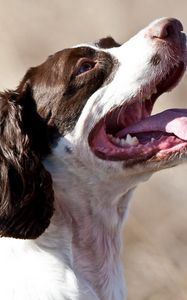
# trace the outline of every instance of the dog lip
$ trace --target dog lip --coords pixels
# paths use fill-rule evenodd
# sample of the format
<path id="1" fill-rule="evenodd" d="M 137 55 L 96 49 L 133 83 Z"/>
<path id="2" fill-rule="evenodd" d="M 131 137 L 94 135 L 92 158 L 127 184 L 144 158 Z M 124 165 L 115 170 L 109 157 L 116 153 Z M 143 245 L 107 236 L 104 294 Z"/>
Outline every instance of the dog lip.
<path id="1" fill-rule="evenodd" d="M 140 137 L 140 142 L 133 145 L 127 143 L 124 145 L 116 144 L 113 139 L 110 138 L 109 135 L 118 136 L 123 138 L 124 135 L 132 132 L 127 130 L 129 125 L 133 127 L 136 122 L 140 124 L 151 118 L 150 115 L 154 104 L 156 100 L 160 95 L 176 86 L 185 71 L 185 66 L 183 62 L 180 62 L 177 67 L 172 70 L 176 72 L 167 74 L 166 79 L 161 81 L 157 86 L 158 93 L 152 95 L 152 98 L 143 102 L 143 106 L 139 104 L 142 102 L 134 101 L 129 105 L 126 106 L 126 117 L 131 117 L 127 110 L 130 109 L 130 105 L 134 105 L 135 111 L 132 115 L 136 114 L 136 109 L 139 114 L 139 117 L 134 116 L 134 120 L 128 123 L 124 124 L 125 109 L 123 112 L 123 117 L 119 118 L 118 114 L 119 110 L 123 110 L 123 107 L 115 109 L 98 122 L 89 135 L 88 140 L 89 145 L 94 154 L 100 158 L 106 160 L 126 160 L 131 159 L 146 160 L 161 152 L 177 151 L 187 148 L 187 143 L 179 136 L 177 136 L 172 132 L 163 131 L 160 137 L 155 139 L 153 138 L 146 142 Z M 153 132 L 153 136 L 158 133 Z M 176 114 L 174 110 L 172 114 Z M 148 130 L 149 128 L 147 126 L 146 130 Z M 116 126 L 117 122 L 119 126 Z M 113 114 L 113 117 L 110 119 Z M 138 133 L 137 129 L 136 133 Z"/>

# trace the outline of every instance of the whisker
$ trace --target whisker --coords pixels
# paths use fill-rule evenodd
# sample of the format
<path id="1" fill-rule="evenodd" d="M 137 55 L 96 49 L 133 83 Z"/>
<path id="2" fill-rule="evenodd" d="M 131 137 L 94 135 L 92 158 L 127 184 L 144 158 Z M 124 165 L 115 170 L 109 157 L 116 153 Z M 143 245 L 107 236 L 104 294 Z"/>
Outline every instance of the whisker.
<path id="1" fill-rule="evenodd" d="M 120 118 L 120 114 L 121 114 L 124 108 L 123 106 L 122 106 L 119 111 L 117 118 L 117 125 L 119 125 Z"/>

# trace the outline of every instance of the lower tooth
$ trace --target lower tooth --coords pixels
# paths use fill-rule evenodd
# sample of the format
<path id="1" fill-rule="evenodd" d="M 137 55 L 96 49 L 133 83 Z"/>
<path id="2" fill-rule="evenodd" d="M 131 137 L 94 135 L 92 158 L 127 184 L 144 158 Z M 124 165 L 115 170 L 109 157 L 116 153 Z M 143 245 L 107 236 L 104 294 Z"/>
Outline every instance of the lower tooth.
<path id="1" fill-rule="evenodd" d="M 121 139 L 120 143 L 122 147 L 123 146 L 127 144 L 125 140 L 126 139 Z"/>
<path id="2" fill-rule="evenodd" d="M 131 135 L 129 134 L 127 134 L 126 140 L 125 140 L 127 144 L 132 145 L 137 145 L 139 142 L 137 138 L 138 137 L 131 137 Z"/>
<path id="3" fill-rule="evenodd" d="M 134 136 L 131 144 L 134 145 L 140 144 L 139 143 L 139 142 L 137 138 L 135 137 Z"/>
<path id="4" fill-rule="evenodd" d="M 139 142 L 137 138 L 138 137 L 131 137 L 131 135 L 129 134 L 127 134 L 126 139 L 121 138 L 123 139 L 121 139 L 117 137 L 118 138 L 113 137 L 112 135 L 108 134 L 108 136 L 112 142 L 118 145 L 123 146 L 127 145 L 134 146 L 138 144 L 139 144 Z"/>
<path id="5" fill-rule="evenodd" d="M 115 140 L 117 144 L 120 144 L 120 138 L 116 138 L 116 140 Z"/>

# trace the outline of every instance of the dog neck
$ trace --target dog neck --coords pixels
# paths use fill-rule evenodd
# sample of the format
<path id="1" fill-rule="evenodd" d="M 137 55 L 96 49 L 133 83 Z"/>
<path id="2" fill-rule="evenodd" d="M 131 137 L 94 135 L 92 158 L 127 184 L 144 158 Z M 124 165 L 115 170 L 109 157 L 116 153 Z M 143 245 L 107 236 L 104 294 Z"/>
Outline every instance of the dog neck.
<path id="1" fill-rule="evenodd" d="M 68 261 L 73 261 L 72 267 L 76 275 L 84 278 L 99 296 L 99 299 L 116 299 L 123 300 L 125 291 L 122 264 L 120 260 L 121 240 L 121 234 L 122 224 L 127 210 L 129 199 L 131 195 L 132 189 L 124 188 L 124 186 L 130 186 L 130 183 L 124 185 L 124 178 L 119 179 L 110 178 L 103 180 L 87 173 L 85 169 L 80 172 L 80 168 L 76 170 L 69 164 L 63 164 L 53 158 L 46 164 L 52 175 L 56 201 L 56 217 L 58 215 L 59 222 L 65 222 L 62 226 L 67 226 L 71 232 L 71 241 L 72 257 Z"/>

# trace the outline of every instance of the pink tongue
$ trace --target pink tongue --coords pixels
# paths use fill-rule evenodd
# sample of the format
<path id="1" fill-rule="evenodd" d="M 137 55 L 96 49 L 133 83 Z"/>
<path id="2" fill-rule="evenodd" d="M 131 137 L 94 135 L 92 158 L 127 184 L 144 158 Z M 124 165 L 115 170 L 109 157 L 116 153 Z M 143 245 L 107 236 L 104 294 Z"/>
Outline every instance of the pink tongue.
<path id="1" fill-rule="evenodd" d="M 171 133 L 182 139 L 187 141 L 187 109 L 170 109 L 155 115 L 151 116 L 140 121 L 127 127 L 119 132 L 116 136 L 121 138 L 128 134 L 129 133 L 130 134 L 144 132 L 160 131 L 164 132 Z"/>

